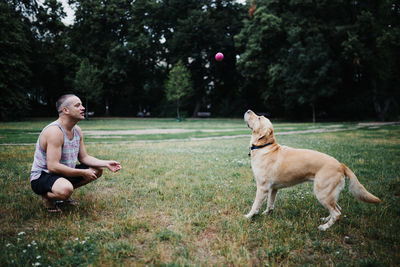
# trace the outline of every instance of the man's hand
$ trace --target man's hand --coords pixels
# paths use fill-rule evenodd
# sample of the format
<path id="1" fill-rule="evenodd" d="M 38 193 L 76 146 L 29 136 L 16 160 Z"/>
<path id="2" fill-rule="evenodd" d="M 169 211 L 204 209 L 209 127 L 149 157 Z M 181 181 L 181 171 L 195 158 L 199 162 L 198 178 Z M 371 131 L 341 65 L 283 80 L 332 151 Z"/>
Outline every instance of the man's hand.
<path id="1" fill-rule="evenodd" d="M 97 179 L 98 178 L 96 174 L 95 170 L 94 170 L 90 168 L 89 169 L 85 169 L 82 171 L 84 171 L 83 175 L 82 175 L 85 180 L 89 181 L 93 181 Z"/>
<path id="2" fill-rule="evenodd" d="M 115 172 L 119 171 L 122 168 L 119 162 L 110 160 L 111 161 L 108 161 L 106 166 L 110 171 Z"/>

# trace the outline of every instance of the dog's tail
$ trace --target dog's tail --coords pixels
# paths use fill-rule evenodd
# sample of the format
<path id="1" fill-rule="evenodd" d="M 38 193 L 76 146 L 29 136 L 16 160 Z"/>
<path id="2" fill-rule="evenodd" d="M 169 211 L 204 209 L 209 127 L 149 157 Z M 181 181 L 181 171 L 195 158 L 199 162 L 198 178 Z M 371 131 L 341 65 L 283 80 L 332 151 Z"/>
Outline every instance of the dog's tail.
<path id="1" fill-rule="evenodd" d="M 348 177 L 350 181 L 349 190 L 355 197 L 362 201 L 370 203 L 379 203 L 382 201 L 381 200 L 366 190 L 364 186 L 359 182 L 356 176 L 348 167 L 343 164 L 342 165 L 344 172 L 344 174 Z"/>

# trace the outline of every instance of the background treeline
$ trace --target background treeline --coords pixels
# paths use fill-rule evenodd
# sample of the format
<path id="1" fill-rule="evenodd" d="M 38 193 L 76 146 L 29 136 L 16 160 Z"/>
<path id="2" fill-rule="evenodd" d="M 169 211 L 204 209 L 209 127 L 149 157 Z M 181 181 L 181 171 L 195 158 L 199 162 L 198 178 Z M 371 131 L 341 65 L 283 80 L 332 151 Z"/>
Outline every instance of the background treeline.
<path id="1" fill-rule="evenodd" d="M 195 116 L 200 112 L 211 112 L 212 116 L 241 116 L 248 107 L 273 117 L 296 119 L 378 119 L 382 120 L 397 119 L 400 113 L 400 2 L 393 0 L 370 1 L 320 0 L 256 0 L 243 5 L 231 0 L 70 0 L 75 13 L 74 24 L 64 25 L 62 20 L 65 15 L 61 3 L 54 0 L 35 1 L 31 0 L 1 0 L 0 8 L 0 120 L 8 120 L 31 116 L 44 116 L 55 115 L 54 103 L 61 94 L 71 92 L 80 96 L 85 105 L 98 116 L 135 116 L 144 110 L 151 112 L 151 116 L 175 116 L 176 103 L 168 101 L 166 89 L 170 70 L 180 62 L 190 73 L 192 92 L 180 98 L 180 111 L 187 116 Z M 221 62 L 214 61 L 214 54 L 219 51 L 223 52 L 226 58 Z"/>

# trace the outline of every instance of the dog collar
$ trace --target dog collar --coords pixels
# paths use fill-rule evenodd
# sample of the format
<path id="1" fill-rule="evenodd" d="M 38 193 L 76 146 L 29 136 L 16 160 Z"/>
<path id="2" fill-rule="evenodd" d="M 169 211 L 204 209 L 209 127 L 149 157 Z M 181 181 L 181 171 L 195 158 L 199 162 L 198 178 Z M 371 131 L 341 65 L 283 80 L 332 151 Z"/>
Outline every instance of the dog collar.
<path id="1" fill-rule="evenodd" d="M 252 145 L 250 149 L 253 150 L 263 148 L 272 144 L 273 143 L 267 143 L 267 144 L 260 146 L 258 146 Z"/>
<path id="2" fill-rule="evenodd" d="M 270 145 L 272 145 L 272 143 L 268 143 L 266 144 L 261 146 L 257 146 L 253 145 L 250 147 L 250 150 L 260 149 Z M 250 151 L 248 155 L 250 158 L 251 154 Z"/>

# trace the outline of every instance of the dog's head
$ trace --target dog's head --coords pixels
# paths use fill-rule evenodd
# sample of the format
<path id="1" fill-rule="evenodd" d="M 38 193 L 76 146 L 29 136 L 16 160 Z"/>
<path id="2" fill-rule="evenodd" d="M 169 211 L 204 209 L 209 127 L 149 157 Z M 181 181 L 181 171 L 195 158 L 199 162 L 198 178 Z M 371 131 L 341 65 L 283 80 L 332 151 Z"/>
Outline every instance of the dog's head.
<path id="1" fill-rule="evenodd" d="M 251 145 L 260 146 L 270 143 L 274 143 L 275 141 L 274 135 L 273 132 L 274 132 L 272 124 L 269 119 L 263 116 L 259 116 L 254 113 L 253 111 L 249 110 L 244 114 L 244 119 L 248 126 L 252 131 Z"/>

